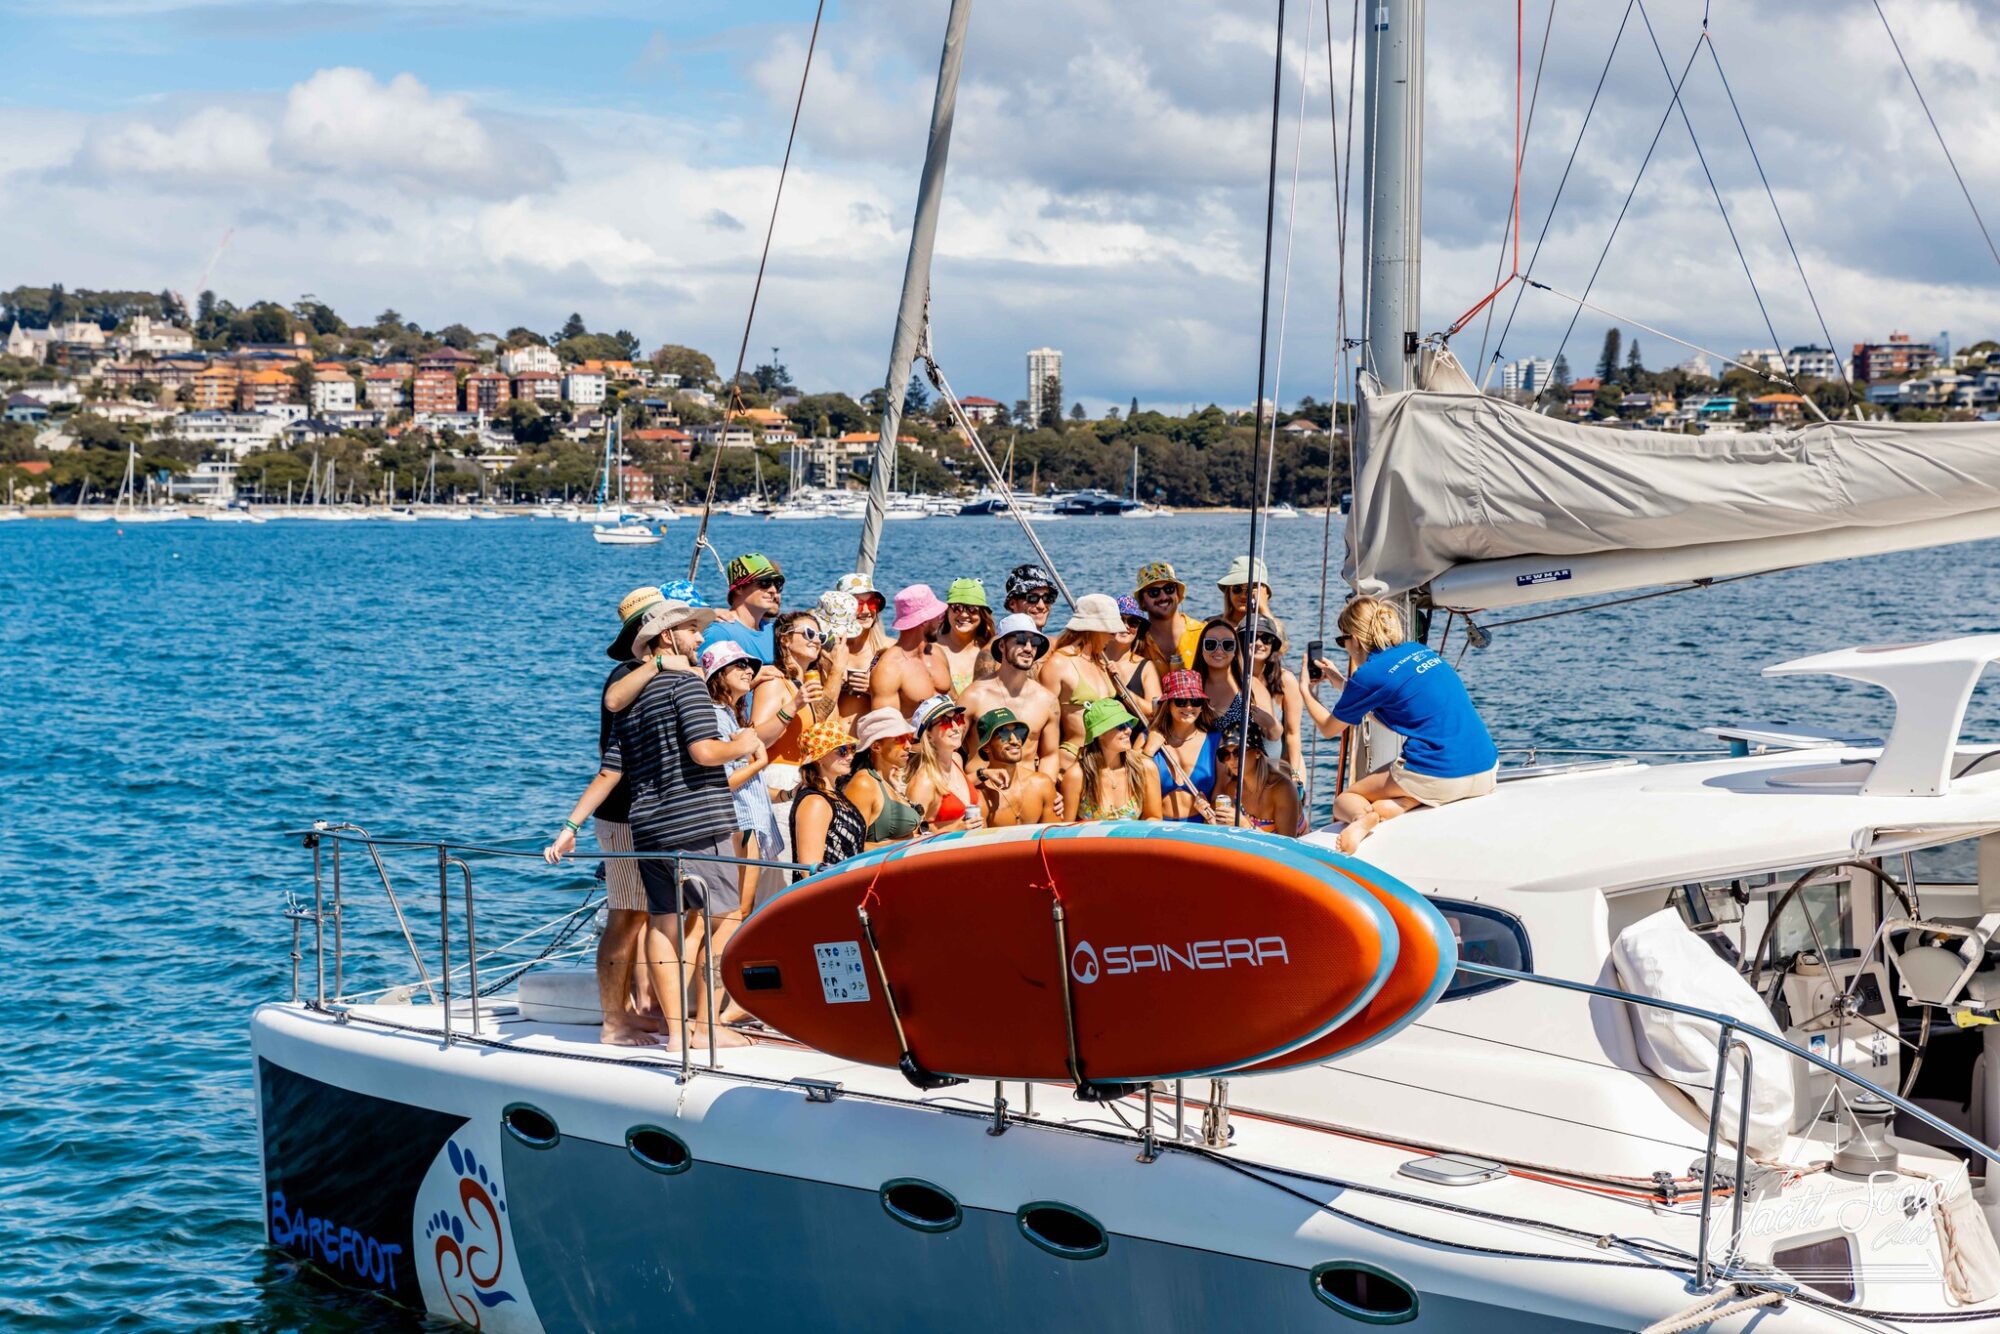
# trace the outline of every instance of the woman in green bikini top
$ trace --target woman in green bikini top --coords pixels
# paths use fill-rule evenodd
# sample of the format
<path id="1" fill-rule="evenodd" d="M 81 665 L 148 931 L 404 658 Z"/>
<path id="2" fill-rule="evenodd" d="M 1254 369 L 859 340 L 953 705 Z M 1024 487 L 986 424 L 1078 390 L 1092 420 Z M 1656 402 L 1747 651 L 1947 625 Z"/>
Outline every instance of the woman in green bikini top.
<path id="1" fill-rule="evenodd" d="M 1065 807 L 1077 820 L 1162 819 L 1162 799 L 1159 772 L 1135 744 L 1142 727 L 1120 701 L 1106 699 L 1090 703 L 1084 710 L 1085 744 L 1077 764 L 1063 774 L 1062 785 Z"/>
<path id="2" fill-rule="evenodd" d="M 893 706 L 863 714 L 855 728 L 855 741 L 862 754 L 844 792 L 867 821 L 865 838 L 868 849 L 917 836 L 922 824 L 922 810 L 908 799 L 906 788 L 915 729 Z"/>

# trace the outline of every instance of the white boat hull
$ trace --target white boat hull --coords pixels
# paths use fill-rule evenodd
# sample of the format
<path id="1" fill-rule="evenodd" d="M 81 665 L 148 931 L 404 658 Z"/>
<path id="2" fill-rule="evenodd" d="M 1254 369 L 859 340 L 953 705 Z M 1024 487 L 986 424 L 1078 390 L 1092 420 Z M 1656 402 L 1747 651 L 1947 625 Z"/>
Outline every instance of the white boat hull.
<path id="1" fill-rule="evenodd" d="M 1261 1166 L 1240 1147 L 1225 1152 L 1241 1172 L 1190 1146 L 1135 1163 L 1136 1140 L 1103 1111 L 1078 1125 L 1065 1089 L 1038 1089 L 1047 1116 L 988 1134 L 990 1085 L 917 1096 L 891 1072 L 863 1072 L 779 1043 L 728 1055 L 742 1073 L 697 1073 L 683 1084 L 666 1053 L 631 1061 L 598 1061 L 605 1049 L 489 1015 L 483 1044 L 441 1047 L 434 1033 L 402 1032 L 271 1004 L 254 1017 L 268 1238 L 360 1288 L 487 1330 L 655 1329 L 664 1311 L 708 1328 L 836 1331 L 1211 1330 L 1312 1331 L 1349 1327 L 1316 1291 L 1316 1266 L 1363 1264 L 1394 1275 L 1416 1291 L 1416 1328 L 1495 1333 L 1633 1329 L 1688 1305 L 1683 1276 L 1651 1265 L 1528 1263 L 1508 1255 L 1529 1239 L 1488 1222 Z M 1020 1214 L 1048 1201 L 1077 1211 L 1104 1241 L 1099 1255 L 1058 1256 L 1031 1240 Z M 955 1223 L 926 1232 L 894 1219 L 881 1200 L 890 1182 L 929 1182 L 956 1201 Z M 681 1146 L 678 1172 L 647 1166 L 626 1139 L 646 1126 L 668 1131 Z M 512 1106 L 546 1116 L 554 1142 L 533 1148 L 505 1127 Z M 1794 1304 L 1767 1327 L 1787 1331 L 1845 1328 Z M 847 1081 L 841 1097 L 811 1103 L 796 1078 Z M 377 1007 L 418 1025 L 434 1021 L 435 1008 Z M 1555 1247 L 1583 1261 L 1594 1247 Z"/>
<path id="2" fill-rule="evenodd" d="M 658 534 L 642 528 L 617 528 L 595 527 L 592 531 L 594 541 L 599 544 L 621 546 L 647 546 L 660 544 L 661 539 Z"/>

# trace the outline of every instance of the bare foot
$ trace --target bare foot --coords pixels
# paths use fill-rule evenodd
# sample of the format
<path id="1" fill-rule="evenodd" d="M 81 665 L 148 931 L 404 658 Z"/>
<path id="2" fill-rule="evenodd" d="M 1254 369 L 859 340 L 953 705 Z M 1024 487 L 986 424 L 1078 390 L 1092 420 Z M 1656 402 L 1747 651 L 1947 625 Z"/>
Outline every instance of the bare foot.
<path id="1" fill-rule="evenodd" d="M 1379 821 L 1379 817 L 1372 810 L 1359 819 L 1349 823 L 1337 837 L 1336 844 L 1339 851 L 1350 854 L 1356 852 L 1360 843 L 1365 839 Z"/>
<path id="2" fill-rule="evenodd" d="M 754 1039 L 732 1027 L 723 1026 L 716 1029 L 713 1045 L 717 1048 L 743 1047 L 753 1044 Z"/>
<path id="3" fill-rule="evenodd" d="M 740 1005 L 732 1001 L 718 1014 L 718 1021 L 724 1024 L 737 1025 L 755 1021 L 753 1016 Z"/>
<path id="4" fill-rule="evenodd" d="M 660 1045 L 655 1035 L 633 1024 L 607 1022 L 601 1028 L 600 1041 L 603 1045 L 618 1046 L 647 1047 Z"/>

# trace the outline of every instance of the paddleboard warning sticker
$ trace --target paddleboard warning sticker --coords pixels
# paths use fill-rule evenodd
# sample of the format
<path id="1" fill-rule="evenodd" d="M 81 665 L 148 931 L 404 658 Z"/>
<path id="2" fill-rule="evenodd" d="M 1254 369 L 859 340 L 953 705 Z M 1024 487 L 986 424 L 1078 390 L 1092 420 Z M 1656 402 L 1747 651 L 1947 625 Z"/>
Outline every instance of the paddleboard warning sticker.
<path id="1" fill-rule="evenodd" d="M 859 943 L 855 941 L 816 943 L 814 949 L 825 1001 L 829 1004 L 870 1002 L 871 997 Z"/>

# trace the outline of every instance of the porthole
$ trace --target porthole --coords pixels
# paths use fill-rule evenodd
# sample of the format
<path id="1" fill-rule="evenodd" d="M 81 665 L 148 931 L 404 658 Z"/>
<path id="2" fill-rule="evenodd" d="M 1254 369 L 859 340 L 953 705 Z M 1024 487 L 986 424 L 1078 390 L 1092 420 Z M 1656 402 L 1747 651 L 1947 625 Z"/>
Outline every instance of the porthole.
<path id="1" fill-rule="evenodd" d="M 653 1125 L 639 1125 L 627 1131 L 626 1142 L 632 1157 L 649 1170 L 665 1175 L 673 1175 L 687 1171 L 693 1164 L 693 1157 L 685 1142 L 673 1133 Z"/>
<path id="2" fill-rule="evenodd" d="M 1025 1238 L 1048 1253 L 1065 1259 L 1082 1260 L 1102 1256 L 1108 1249 L 1108 1235 L 1102 1225 L 1082 1211 L 1058 1202 L 1040 1201 L 1022 1206 L 1017 1212 L 1017 1225 Z"/>
<path id="3" fill-rule="evenodd" d="M 1445 918 L 1455 936 L 1459 959 L 1525 972 L 1533 971 L 1533 954 L 1525 928 L 1516 916 L 1495 907 L 1444 899 L 1433 899 L 1432 904 Z M 1440 1003 L 1479 994 L 1507 985 L 1509 980 L 1465 972 L 1455 972 L 1452 980 L 1440 997 Z"/>
<path id="4" fill-rule="evenodd" d="M 1314 1295 L 1325 1304 L 1351 1319 L 1364 1323 L 1382 1325 L 1401 1324 L 1415 1319 L 1418 1313 L 1418 1296 L 1409 1285 L 1384 1269 L 1358 1261 L 1333 1261 L 1314 1266 L 1309 1275 Z"/>
<path id="5" fill-rule="evenodd" d="M 963 1221 L 962 1209 L 950 1193 L 929 1182 L 913 1178 L 897 1178 L 884 1183 L 878 1193 L 884 1211 L 897 1222 L 918 1231 L 936 1233 L 951 1231 Z"/>
<path id="6" fill-rule="evenodd" d="M 1791 1239 L 1789 1243 L 1773 1249 L 1772 1264 L 1800 1282 L 1840 1302 L 1853 1303 L 1856 1299 L 1854 1252 L 1850 1237 L 1845 1232 L 1832 1232 Z"/>
<path id="7" fill-rule="evenodd" d="M 502 1118 L 503 1126 L 511 1136 L 524 1145 L 537 1150 L 555 1147 L 560 1139 L 560 1131 L 554 1119 L 538 1108 L 526 1103 L 513 1103 L 504 1108 Z"/>

